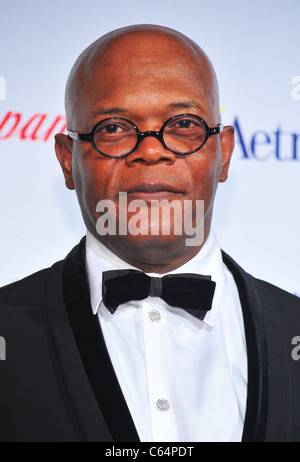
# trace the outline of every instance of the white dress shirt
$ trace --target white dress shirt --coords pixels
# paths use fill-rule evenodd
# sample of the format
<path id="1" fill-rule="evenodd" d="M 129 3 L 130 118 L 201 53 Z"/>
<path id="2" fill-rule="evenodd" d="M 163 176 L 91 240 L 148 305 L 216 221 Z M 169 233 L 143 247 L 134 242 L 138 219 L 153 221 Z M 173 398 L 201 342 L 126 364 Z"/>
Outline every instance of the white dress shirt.
<path id="1" fill-rule="evenodd" d="M 141 441 L 154 442 L 220 442 L 241 441 L 246 406 L 247 388 L 247 360 L 242 312 L 236 284 L 231 274 L 222 261 L 221 250 L 212 231 L 199 253 L 187 263 L 168 274 L 187 272 L 210 275 L 216 284 L 212 307 L 202 321 L 180 309 L 169 306 L 160 298 L 150 297 L 142 301 L 134 301 L 121 305 L 113 315 L 107 310 L 102 301 L 102 271 L 116 269 L 136 269 L 121 260 L 87 232 L 86 249 L 86 258 L 93 313 L 98 314 L 106 345 L 117 377 Z"/>

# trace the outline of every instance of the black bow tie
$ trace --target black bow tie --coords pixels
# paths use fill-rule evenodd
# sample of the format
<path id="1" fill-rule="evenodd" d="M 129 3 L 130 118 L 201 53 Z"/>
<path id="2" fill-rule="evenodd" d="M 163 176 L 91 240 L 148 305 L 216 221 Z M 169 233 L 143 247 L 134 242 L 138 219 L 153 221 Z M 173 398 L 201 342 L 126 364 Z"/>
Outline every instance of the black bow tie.
<path id="1" fill-rule="evenodd" d="M 112 270 L 103 272 L 102 281 L 102 296 L 104 304 L 109 310 L 113 314 L 120 305 L 132 300 L 143 300 L 149 296 L 162 298 L 169 305 L 181 308 L 193 315 L 202 320 L 209 309 L 210 311 L 216 283 L 211 281 L 211 277 L 188 273 L 180 274 L 168 275 L 161 277 L 151 277 L 140 271 L 136 270 Z"/>

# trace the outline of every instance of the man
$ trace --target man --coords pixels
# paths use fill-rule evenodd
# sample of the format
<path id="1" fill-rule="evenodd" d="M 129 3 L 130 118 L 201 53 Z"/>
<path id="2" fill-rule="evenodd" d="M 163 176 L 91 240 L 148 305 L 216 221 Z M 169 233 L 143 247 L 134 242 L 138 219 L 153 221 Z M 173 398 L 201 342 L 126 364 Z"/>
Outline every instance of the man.
<path id="1" fill-rule="evenodd" d="M 66 109 L 69 135 L 56 135 L 56 151 L 68 189 L 75 189 L 87 230 L 87 237 L 60 263 L 0 290 L 0 335 L 6 339 L 7 359 L 1 362 L 0 433 L 2 441 L 172 441 L 300 441 L 300 365 L 292 359 L 292 339 L 299 334 L 300 306 L 299 299 L 244 272 L 230 257 L 220 250 L 211 228 L 214 199 L 218 184 L 226 180 L 234 143 L 233 127 L 221 127 L 217 82 L 213 68 L 204 52 L 192 41 L 176 31 L 161 27 L 144 25 L 124 28 L 108 34 L 96 41 L 81 54 L 70 73 L 66 90 Z"/>

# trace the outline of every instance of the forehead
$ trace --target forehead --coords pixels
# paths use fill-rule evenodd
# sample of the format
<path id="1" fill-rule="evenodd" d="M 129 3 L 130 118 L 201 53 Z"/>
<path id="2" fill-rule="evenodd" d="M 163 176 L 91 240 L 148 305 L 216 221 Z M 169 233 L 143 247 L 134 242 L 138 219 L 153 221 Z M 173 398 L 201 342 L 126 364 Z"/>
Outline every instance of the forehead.
<path id="1" fill-rule="evenodd" d="M 196 102 L 207 113 L 212 112 L 217 98 L 211 66 L 205 55 L 201 53 L 190 43 L 162 34 L 144 34 L 130 34 L 124 37 L 119 37 L 100 47 L 91 51 L 83 62 L 73 83 L 76 91 L 72 91 L 72 104 L 76 103 L 77 111 L 82 119 L 86 120 L 102 108 L 122 107 L 131 111 L 141 109 L 151 111 L 152 106 L 155 111 L 182 102 Z"/>

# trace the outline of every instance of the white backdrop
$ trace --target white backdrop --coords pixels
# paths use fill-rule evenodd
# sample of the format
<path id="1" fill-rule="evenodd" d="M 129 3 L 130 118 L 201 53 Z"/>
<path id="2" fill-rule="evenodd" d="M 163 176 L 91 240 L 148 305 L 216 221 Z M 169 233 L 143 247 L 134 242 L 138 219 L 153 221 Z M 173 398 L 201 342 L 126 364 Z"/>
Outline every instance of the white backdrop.
<path id="1" fill-rule="evenodd" d="M 219 79 L 223 120 L 224 124 L 234 124 L 236 128 L 236 147 L 228 181 L 219 187 L 215 206 L 214 225 L 221 246 L 247 270 L 253 274 L 300 295 L 300 241 L 299 237 L 300 221 L 299 203 L 300 193 L 300 2 L 296 0 L 277 1 L 271 0 L 253 0 L 249 2 L 238 0 L 187 0 L 50 0 L 0 0 L 0 210 L 1 221 L 0 234 L 0 286 L 43 268 L 64 257 L 85 232 L 75 194 L 67 190 L 54 151 L 53 133 L 61 131 L 64 123 L 64 87 L 71 66 L 81 51 L 94 40 L 110 30 L 131 24 L 144 23 L 159 24 L 174 28 L 186 34 L 203 47 L 213 62 Z"/>

